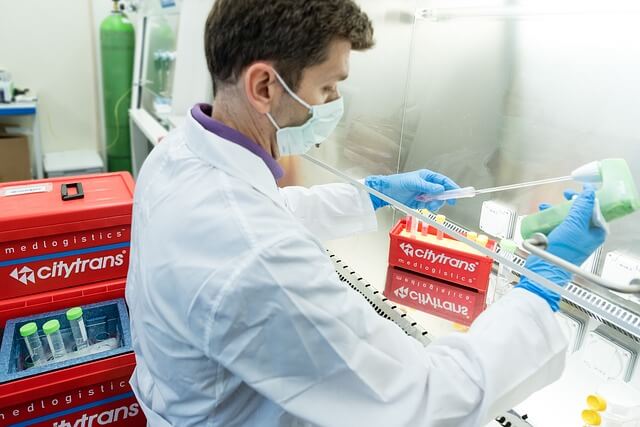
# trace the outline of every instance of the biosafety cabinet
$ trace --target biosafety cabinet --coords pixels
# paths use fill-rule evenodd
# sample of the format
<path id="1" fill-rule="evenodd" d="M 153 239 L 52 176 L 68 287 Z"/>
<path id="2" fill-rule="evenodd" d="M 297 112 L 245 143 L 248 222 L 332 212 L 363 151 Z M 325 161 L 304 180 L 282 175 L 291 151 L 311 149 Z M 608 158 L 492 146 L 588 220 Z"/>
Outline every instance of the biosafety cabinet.
<path id="1" fill-rule="evenodd" d="M 442 172 L 464 186 L 484 188 L 564 176 L 592 161 L 624 161 L 625 178 L 621 180 L 619 166 L 611 167 L 599 187 L 623 185 L 627 195 L 617 200 L 627 214 L 609 223 L 610 233 L 604 246 L 582 266 L 574 281 L 561 291 L 562 303 L 558 318 L 571 342 L 564 378 L 504 414 L 497 414 L 495 425 L 571 426 L 583 424 L 582 411 L 612 425 L 632 425 L 637 407 L 615 396 L 634 396 L 640 389 L 640 300 L 638 292 L 640 273 L 640 221 L 635 192 L 640 185 L 640 78 L 639 7 L 634 1 L 521 0 L 357 0 L 374 22 L 376 45 L 371 51 L 352 53 L 350 77 L 339 88 L 345 100 L 345 116 L 331 139 L 305 157 L 282 159 L 288 175 L 281 184 L 310 185 L 331 182 L 353 182 L 372 174 L 388 174 L 425 168 Z M 570 181 L 467 198 L 441 211 L 445 219 L 399 206 L 378 211 L 378 232 L 326 243 L 342 279 L 369 300 L 380 314 L 401 325 L 411 335 L 426 343 L 448 333 L 460 333 L 491 301 L 491 290 L 507 291 L 520 275 L 532 275 L 523 267 L 527 254 L 540 248 L 522 236 L 529 215 L 536 213 L 541 203 L 561 204 L 565 188 L 580 189 L 582 184 Z M 213 0 L 186 0 L 164 8 L 160 2 L 148 1 L 149 11 L 137 21 L 137 63 L 131 114 L 133 152 L 137 169 L 159 139 L 183 120 L 192 104 L 213 100 L 202 45 L 204 21 Z M 440 270 L 427 262 L 445 259 L 450 265 L 481 265 L 489 257 L 491 269 L 483 286 L 469 286 L 470 275 Z M 600 394 L 610 395 L 611 412 L 602 411 L 586 397 Z M 447 243 L 443 250 L 432 252 L 440 233 Z M 455 253 L 469 255 L 472 259 L 450 261 Z M 516 246 L 497 244 L 504 239 L 512 240 Z M 414 229 L 409 215 L 419 218 Z"/>

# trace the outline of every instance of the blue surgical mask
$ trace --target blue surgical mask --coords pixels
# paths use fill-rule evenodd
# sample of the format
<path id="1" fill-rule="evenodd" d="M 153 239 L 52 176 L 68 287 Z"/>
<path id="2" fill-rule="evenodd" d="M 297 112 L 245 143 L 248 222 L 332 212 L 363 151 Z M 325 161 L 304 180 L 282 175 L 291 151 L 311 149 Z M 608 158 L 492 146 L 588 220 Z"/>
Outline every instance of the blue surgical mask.
<path id="1" fill-rule="evenodd" d="M 328 103 L 319 105 L 310 105 L 293 92 L 287 85 L 276 71 L 276 76 L 280 83 L 293 99 L 308 109 L 309 109 L 311 117 L 303 125 L 280 128 L 270 113 L 266 115 L 277 130 L 276 137 L 280 155 L 285 156 L 305 154 L 314 146 L 320 144 L 326 140 L 335 129 L 342 117 L 344 112 L 343 98 L 341 97 Z"/>

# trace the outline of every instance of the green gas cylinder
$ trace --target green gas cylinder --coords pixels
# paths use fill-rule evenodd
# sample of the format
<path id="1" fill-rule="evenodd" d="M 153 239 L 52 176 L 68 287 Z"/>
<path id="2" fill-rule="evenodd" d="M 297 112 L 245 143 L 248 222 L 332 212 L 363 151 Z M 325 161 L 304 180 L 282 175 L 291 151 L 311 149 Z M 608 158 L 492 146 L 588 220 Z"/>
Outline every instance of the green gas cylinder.
<path id="1" fill-rule="evenodd" d="M 130 142 L 129 119 L 128 113 L 131 101 L 135 40 L 134 27 L 127 17 L 120 9 L 118 0 L 114 0 L 114 7 L 110 15 L 100 25 L 100 44 L 102 68 L 102 80 L 104 99 L 104 107 L 106 134 L 106 143 L 108 171 L 132 171 Z"/>

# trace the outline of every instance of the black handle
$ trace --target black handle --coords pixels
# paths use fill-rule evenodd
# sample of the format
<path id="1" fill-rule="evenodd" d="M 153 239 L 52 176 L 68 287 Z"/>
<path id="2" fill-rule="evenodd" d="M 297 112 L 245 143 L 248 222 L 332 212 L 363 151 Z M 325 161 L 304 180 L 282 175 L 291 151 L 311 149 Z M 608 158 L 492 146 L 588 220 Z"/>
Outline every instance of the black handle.
<path id="1" fill-rule="evenodd" d="M 71 200 L 82 199 L 84 198 L 83 185 L 79 182 L 75 182 L 77 183 L 63 184 L 61 187 L 61 197 L 63 201 L 67 201 Z M 69 194 L 68 189 L 71 188 L 76 188 L 76 194 Z"/>

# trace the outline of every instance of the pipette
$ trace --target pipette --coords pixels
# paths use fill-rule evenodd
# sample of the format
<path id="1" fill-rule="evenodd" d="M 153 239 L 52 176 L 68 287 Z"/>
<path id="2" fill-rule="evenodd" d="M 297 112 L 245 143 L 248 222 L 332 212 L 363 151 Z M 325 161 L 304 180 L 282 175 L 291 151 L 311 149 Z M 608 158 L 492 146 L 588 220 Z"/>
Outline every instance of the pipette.
<path id="1" fill-rule="evenodd" d="M 596 183 L 601 182 L 600 162 L 592 162 L 573 171 L 571 175 L 516 184 L 495 187 L 477 190 L 473 186 L 447 191 L 437 195 L 419 195 L 416 200 L 425 202 L 434 201 L 444 201 L 454 199 L 467 198 L 471 198 L 478 195 L 511 190 L 573 180 L 585 183 Z"/>

